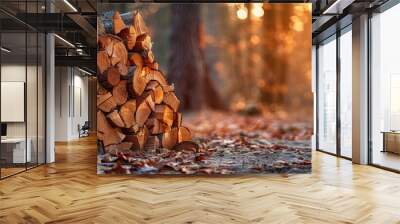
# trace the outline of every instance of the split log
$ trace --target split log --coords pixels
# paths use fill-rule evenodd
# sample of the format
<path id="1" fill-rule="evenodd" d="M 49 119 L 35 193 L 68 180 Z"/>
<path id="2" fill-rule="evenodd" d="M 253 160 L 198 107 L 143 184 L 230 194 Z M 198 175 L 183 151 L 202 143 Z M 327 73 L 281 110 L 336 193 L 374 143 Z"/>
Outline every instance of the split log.
<path id="1" fill-rule="evenodd" d="M 126 102 L 128 97 L 127 86 L 127 81 L 125 80 L 121 80 L 113 89 L 112 94 L 117 105 L 122 105 Z"/>
<path id="2" fill-rule="evenodd" d="M 108 93 L 108 89 L 107 91 L 97 80 L 97 95 L 103 95 Z"/>
<path id="3" fill-rule="evenodd" d="M 128 27 L 121 30 L 121 32 L 117 35 L 119 36 L 123 39 L 127 49 L 130 50 L 131 50 L 134 48 L 136 41 L 137 35 L 135 27 L 131 25 L 131 26 Z"/>
<path id="4" fill-rule="evenodd" d="M 104 51 L 98 51 L 97 56 L 97 70 L 99 74 L 101 74 L 103 73 L 110 67 L 111 63 L 109 58 L 106 52 Z"/>
<path id="5" fill-rule="evenodd" d="M 178 112 L 176 113 L 174 113 L 174 120 L 173 125 L 174 127 L 178 127 L 182 126 L 182 114 Z"/>
<path id="6" fill-rule="evenodd" d="M 144 148 L 144 146 L 147 140 L 149 135 L 148 131 L 146 127 L 145 127 L 136 135 L 128 135 L 125 137 L 125 141 L 133 143 L 132 148 L 138 150 L 143 150 Z"/>
<path id="7" fill-rule="evenodd" d="M 162 88 L 164 92 L 173 92 L 174 90 L 174 85 L 161 85 Z"/>
<path id="8" fill-rule="evenodd" d="M 109 40 L 110 41 L 104 48 L 108 56 L 111 57 L 113 53 L 114 47 L 114 42 L 112 37 L 110 36 L 112 35 L 107 35 L 107 37 Z M 111 64 L 111 61 L 110 62 Z"/>
<path id="9" fill-rule="evenodd" d="M 114 125 L 121 128 L 125 127 L 125 125 L 120 115 L 117 111 L 113 111 L 107 115 L 107 118 L 111 120 Z"/>
<path id="10" fill-rule="evenodd" d="M 176 128 L 174 128 L 166 132 L 162 135 L 162 145 L 164 148 L 171 149 L 177 144 L 178 136 L 178 129 Z"/>
<path id="11" fill-rule="evenodd" d="M 130 100 L 129 100 L 124 104 L 121 106 L 120 111 L 120 115 L 125 124 L 125 128 L 131 128 L 135 123 L 135 117 L 136 105 L 136 101 L 132 99 Z"/>
<path id="12" fill-rule="evenodd" d="M 131 65 L 136 65 L 138 67 L 142 68 L 144 63 L 143 64 L 143 59 L 139 53 L 134 53 L 129 56 L 129 61 Z"/>
<path id="13" fill-rule="evenodd" d="M 145 89 L 147 82 L 145 75 L 146 75 L 143 69 L 139 67 L 137 67 L 134 74 L 133 81 L 133 87 L 135 94 L 140 95 L 142 94 Z"/>
<path id="14" fill-rule="evenodd" d="M 157 81 L 153 80 L 148 82 L 146 88 L 144 89 L 149 90 L 154 90 L 158 85 L 159 87 L 159 83 Z"/>
<path id="15" fill-rule="evenodd" d="M 135 118 L 136 124 L 140 127 L 142 127 L 145 123 L 152 111 L 150 107 L 146 101 L 142 101 L 139 105 L 136 112 Z"/>
<path id="16" fill-rule="evenodd" d="M 154 70 L 159 70 L 159 64 L 157 62 L 153 61 L 152 63 L 148 63 L 145 65 Z"/>
<path id="17" fill-rule="evenodd" d="M 125 137 L 118 129 L 114 129 L 109 123 L 103 113 L 104 112 L 98 111 L 97 114 L 97 126 L 99 135 L 100 135 L 103 142 L 104 146 L 106 146 L 114 144 L 119 144 Z"/>
<path id="18" fill-rule="evenodd" d="M 133 19 L 132 22 L 133 26 L 134 26 L 137 33 L 137 35 L 141 35 L 147 33 L 149 33 L 149 30 L 145 24 L 143 19 L 140 13 L 138 12 L 136 12 L 132 19 Z"/>
<path id="19" fill-rule="evenodd" d="M 120 33 L 122 29 L 124 29 L 126 25 L 125 24 L 119 12 L 120 11 L 115 11 L 115 13 L 114 13 L 112 21 L 113 21 L 113 33 L 116 34 Z"/>
<path id="20" fill-rule="evenodd" d="M 109 92 L 105 93 L 107 94 L 97 95 L 97 106 L 101 105 L 101 104 L 111 97 L 112 97 L 112 94 Z"/>
<path id="21" fill-rule="evenodd" d="M 154 61 L 154 55 L 152 51 L 150 50 L 148 51 L 144 50 L 146 51 L 142 51 L 142 53 L 141 53 L 144 59 L 144 62 L 147 64 L 152 64 Z"/>
<path id="22" fill-rule="evenodd" d="M 114 97 L 111 97 L 109 98 L 99 105 L 98 108 L 102 111 L 107 113 L 113 111 L 115 108 L 116 110 L 117 105 L 115 100 Z"/>
<path id="23" fill-rule="evenodd" d="M 161 86 L 157 86 L 153 91 L 154 96 L 154 100 L 156 104 L 158 104 L 162 103 L 164 98 L 164 94 L 163 90 Z"/>
<path id="24" fill-rule="evenodd" d="M 162 86 L 168 86 L 168 84 L 165 79 L 163 74 L 159 71 L 153 70 L 148 67 L 143 67 L 143 70 L 139 67 L 137 67 L 133 78 L 133 87 L 134 91 L 137 95 L 141 95 L 145 89 L 148 82 L 152 81 L 153 80 L 158 82 Z"/>
<path id="25" fill-rule="evenodd" d="M 181 126 L 178 129 L 178 141 L 179 143 L 185 141 L 191 141 L 192 137 L 191 139 L 191 133 L 189 129 L 185 127 Z"/>
<path id="26" fill-rule="evenodd" d="M 159 121 L 157 119 L 153 118 L 150 116 L 147 120 L 145 124 L 145 125 L 148 129 L 150 133 L 150 134 L 154 134 L 153 131 L 153 129 L 157 124 L 154 122 Z"/>
<path id="27" fill-rule="evenodd" d="M 168 105 L 172 108 L 174 112 L 177 112 L 180 104 L 180 102 L 176 96 L 173 92 L 169 92 L 165 93 L 163 98 L 163 102 Z"/>
<path id="28" fill-rule="evenodd" d="M 151 90 L 153 95 L 154 101 L 156 104 L 160 104 L 163 100 L 164 93 L 162 88 L 157 81 L 153 80 L 149 82 L 146 87 L 146 90 Z"/>
<path id="29" fill-rule="evenodd" d="M 120 64 L 119 62 L 116 66 L 120 74 L 120 75 L 125 76 L 129 75 L 128 74 L 128 67 L 127 65 L 120 62 Z"/>
<path id="30" fill-rule="evenodd" d="M 151 118 L 146 121 L 146 126 L 149 130 L 150 133 L 154 135 L 161 134 L 165 132 L 167 130 L 169 130 L 168 127 L 157 119 L 155 118 Z"/>
<path id="31" fill-rule="evenodd" d="M 98 79 L 102 86 L 106 87 L 107 88 L 112 88 L 112 87 L 117 85 L 120 81 L 120 74 L 117 68 L 113 67 L 109 67 L 106 72 L 98 75 Z"/>
<path id="32" fill-rule="evenodd" d="M 140 128 L 139 125 L 135 123 L 133 126 L 127 129 L 124 129 L 130 134 L 137 134 L 140 130 L 141 126 Z"/>
<path id="33" fill-rule="evenodd" d="M 162 85 L 168 86 L 168 84 L 164 76 L 160 71 L 156 70 L 154 70 L 148 67 L 144 67 L 145 77 L 146 75 L 147 82 L 151 82 L 149 81 L 153 80 L 157 81 L 160 85 L 164 86 Z"/>
<path id="34" fill-rule="evenodd" d="M 147 103 L 152 111 L 155 111 L 155 104 L 154 99 L 153 92 L 149 91 L 151 92 L 146 93 L 147 97 L 145 99 Z"/>
<path id="35" fill-rule="evenodd" d="M 105 49 L 111 44 L 112 40 L 108 35 L 100 35 L 102 36 L 98 36 L 98 46 L 101 51 L 107 50 Z"/>
<path id="36" fill-rule="evenodd" d="M 118 41 L 119 42 L 114 42 L 113 48 L 113 52 L 111 58 L 111 65 L 116 65 L 117 63 L 121 63 L 125 65 L 127 65 L 128 57 L 128 53 L 123 43 Z"/>
<path id="37" fill-rule="evenodd" d="M 163 122 L 169 127 L 171 127 L 173 123 L 174 119 L 174 113 L 172 109 L 169 106 L 165 105 L 156 105 L 155 108 L 155 112 L 154 110 L 155 116 L 156 118 Z"/>
<path id="38" fill-rule="evenodd" d="M 152 48 L 152 42 L 151 38 L 148 34 L 144 33 L 146 34 L 142 34 L 137 37 L 135 45 L 133 49 L 134 51 L 139 52 L 146 51 L 150 51 Z"/>

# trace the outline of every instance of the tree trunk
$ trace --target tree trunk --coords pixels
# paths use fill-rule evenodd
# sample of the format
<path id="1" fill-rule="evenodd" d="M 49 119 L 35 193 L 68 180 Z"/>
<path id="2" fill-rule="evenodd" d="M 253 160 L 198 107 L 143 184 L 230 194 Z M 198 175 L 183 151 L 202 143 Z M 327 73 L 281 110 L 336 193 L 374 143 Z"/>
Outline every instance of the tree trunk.
<path id="1" fill-rule="evenodd" d="M 209 75 L 201 42 L 201 35 L 205 35 L 201 32 L 200 5 L 196 4 L 174 4 L 171 6 L 172 22 L 171 45 L 171 53 L 169 61 L 169 65 L 168 80 L 176 85 L 176 96 L 181 100 L 181 108 L 184 110 L 198 110 L 204 108 L 219 108 L 221 104 L 218 94 L 214 87 L 211 79 Z"/>

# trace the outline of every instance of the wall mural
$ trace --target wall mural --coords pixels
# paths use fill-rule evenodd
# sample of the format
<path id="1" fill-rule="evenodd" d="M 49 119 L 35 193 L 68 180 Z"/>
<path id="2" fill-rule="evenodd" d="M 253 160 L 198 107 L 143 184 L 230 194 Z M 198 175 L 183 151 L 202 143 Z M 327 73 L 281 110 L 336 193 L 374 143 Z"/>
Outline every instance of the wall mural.
<path id="1" fill-rule="evenodd" d="M 97 96 L 98 174 L 165 174 L 208 175 L 280 173 L 306 173 L 311 171 L 311 146 L 313 103 L 311 88 L 311 4 L 305 4 L 229 3 L 207 4 L 101 3 L 97 6 L 101 14 L 98 19 Z"/>

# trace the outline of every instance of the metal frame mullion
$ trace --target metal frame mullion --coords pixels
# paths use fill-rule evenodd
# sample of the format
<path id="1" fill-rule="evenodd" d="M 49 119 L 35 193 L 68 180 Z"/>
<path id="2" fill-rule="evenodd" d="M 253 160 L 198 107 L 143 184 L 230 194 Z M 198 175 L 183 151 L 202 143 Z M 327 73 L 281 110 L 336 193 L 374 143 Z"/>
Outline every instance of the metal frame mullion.
<path id="1" fill-rule="evenodd" d="M 1 83 L 2 75 L 1 71 L 2 65 L 2 53 L 0 50 L 0 113 L 1 111 Z M 2 178 L 2 161 L 1 163 L 2 159 L 1 158 L 2 158 L 1 154 L 2 150 L 1 143 L 0 145 L 0 181 Z M 2 45 L 2 24 L 0 21 L 0 48 Z M 0 114 L 0 127 L 2 123 L 1 120 L 1 112 Z"/>
<path id="2" fill-rule="evenodd" d="M 316 135 L 315 133 L 316 139 L 315 138 L 316 144 L 316 150 L 319 150 L 319 52 L 319 44 L 316 45 L 315 57 L 316 63 L 315 62 L 316 67 L 315 71 L 316 71 L 315 77 L 315 81 L 316 101 L 316 117 L 315 115 L 316 121 Z"/>
<path id="3" fill-rule="evenodd" d="M 24 111 L 25 131 L 25 170 L 29 169 L 28 168 L 27 163 L 28 154 L 27 156 L 27 149 L 28 145 L 27 138 L 27 126 L 28 122 L 27 117 L 27 85 L 28 77 L 27 79 L 28 69 L 28 26 L 25 22 L 26 26 L 25 24 L 25 79 L 24 98 Z M 26 0 L 25 3 L 25 21 L 27 21 L 27 3 L 28 1 Z"/>
<path id="4" fill-rule="evenodd" d="M 372 65 L 371 61 L 372 51 L 372 28 L 371 30 L 372 11 L 368 11 L 368 19 L 367 24 L 368 22 L 367 39 L 368 50 L 367 57 L 367 67 L 368 65 L 367 74 L 367 81 L 368 85 L 367 96 L 367 116 L 368 122 L 367 126 L 368 132 L 367 136 L 368 135 L 367 139 L 368 143 L 368 148 L 367 163 L 370 165 L 374 165 L 373 160 L 373 156 L 372 135 L 372 95 L 371 97 L 372 91 Z"/>
<path id="5" fill-rule="evenodd" d="M 36 65 L 36 166 L 40 165 L 39 164 L 39 68 L 39 32 L 36 32 L 36 60 L 37 58 Z M 36 3 L 36 12 L 39 13 L 39 0 L 37 0 Z"/>
<path id="6" fill-rule="evenodd" d="M 336 152 L 337 156 L 341 157 L 341 110 L 340 106 L 341 100 L 341 91 L 340 87 L 341 81 L 341 68 L 340 59 L 341 61 L 340 54 L 340 40 L 341 32 L 339 28 L 338 28 L 336 32 Z"/>

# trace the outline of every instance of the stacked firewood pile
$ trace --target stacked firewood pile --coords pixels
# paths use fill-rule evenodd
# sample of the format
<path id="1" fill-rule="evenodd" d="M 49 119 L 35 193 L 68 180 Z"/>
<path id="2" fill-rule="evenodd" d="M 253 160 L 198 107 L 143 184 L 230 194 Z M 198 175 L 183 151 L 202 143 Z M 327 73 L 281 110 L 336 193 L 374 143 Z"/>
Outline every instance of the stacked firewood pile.
<path id="1" fill-rule="evenodd" d="M 113 28 L 112 33 L 101 34 L 98 38 L 97 69 L 98 76 L 97 103 L 98 110 L 97 114 L 98 138 L 107 153 L 115 154 L 119 152 L 134 150 L 152 151 L 162 148 L 171 149 L 179 143 L 184 143 L 191 140 L 191 134 L 189 129 L 182 126 L 182 114 L 178 112 L 180 102 L 174 93 L 174 86 L 168 84 L 155 59 L 152 49 L 152 40 L 140 14 L 134 14 L 131 25 L 126 25 L 117 10 L 113 17 Z"/>

